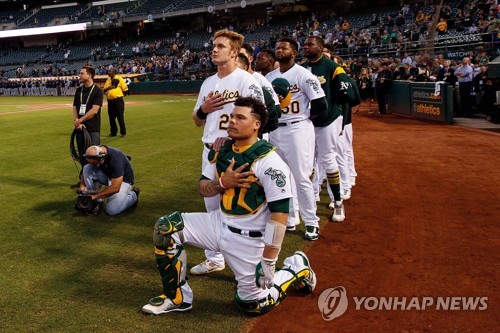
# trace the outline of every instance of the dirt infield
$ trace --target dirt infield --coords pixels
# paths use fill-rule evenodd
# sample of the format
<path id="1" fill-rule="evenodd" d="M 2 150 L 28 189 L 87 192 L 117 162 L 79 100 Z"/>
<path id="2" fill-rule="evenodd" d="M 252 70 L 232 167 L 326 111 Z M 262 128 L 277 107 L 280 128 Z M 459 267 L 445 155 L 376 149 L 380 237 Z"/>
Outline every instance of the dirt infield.
<path id="1" fill-rule="evenodd" d="M 313 295 L 304 297 L 292 294 L 272 313 L 256 319 L 249 319 L 244 331 L 259 332 L 497 332 L 500 325 L 499 304 L 499 237 L 500 205 L 499 201 L 500 177 L 500 136 L 496 133 L 419 121 L 394 115 L 369 114 L 363 111 L 353 116 L 356 165 L 358 176 L 352 197 L 346 204 L 346 221 L 339 223 L 328 223 L 321 229 L 321 238 L 307 251 L 319 280 Z M 318 307 L 318 299 L 323 290 L 343 285 L 347 293 L 348 307 L 343 315 L 330 321 L 324 321 Z M 414 306 L 409 310 L 402 310 L 400 306 L 393 310 L 368 310 L 378 298 L 407 297 L 405 308 L 414 296 L 421 303 L 424 297 L 432 298 L 434 304 L 424 310 Z M 455 304 L 460 309 L 452 311 L 436 308 L 436 302 L 447 297 L 487 297 L 486 310 L 465 310 L 460 300 Z M 372 302 L 356 308 L 354 297 L 373 297 Z M 320 215 L 325 219 L 326 212 L 323 208 Z"/>

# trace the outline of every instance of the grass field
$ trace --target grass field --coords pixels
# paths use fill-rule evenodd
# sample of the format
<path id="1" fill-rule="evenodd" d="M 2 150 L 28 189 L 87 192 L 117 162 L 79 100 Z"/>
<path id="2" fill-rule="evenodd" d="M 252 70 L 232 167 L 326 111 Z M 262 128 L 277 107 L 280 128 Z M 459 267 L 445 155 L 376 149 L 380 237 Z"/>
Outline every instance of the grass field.
<path id="1" fill-rule="evenodd" d="M 194 126 L 190 117 L 196 96 L 131 96 L 126 99 L 127 138 L 105 136 L 109 131 L 107 108 L 103 108 L 102 118 L 101 143 L 119 148 L 132 157 L 137 186 L 141 188 L 140 204 L 135 211 L 112 217 L 103 214 L 97 217 L 76 215 L 74 208 L 75 192 L 69 186 L 77 181 L 78 171 L 69 153 L 69 141 L 72 128 L 71 97 L 1 97 L 0 102 L 0 196 L 1 200 L 0 229 L 0 332 L 237 332 L 247 317 L 239 313 L 232 302 L 235 289 L 234 277 L 230 269 L 205 277 L 190 277 L 189 282 L 195 293 L 193 311 L 156 317 L 142 315 L 140 309 L 149 298 L 161 292 L 161 283 L 155 265 L 152 241 L 152 228 L 157 217 L 175 211 L 204 211 L 203 199 L 196 194 L 196 185 L 200 175 L 202 130 Z M 280 259 L 305 246 L 301 231 L 287 235 Z M 204 258 L 202 250 L 187 247 L 189 269 Z"/>

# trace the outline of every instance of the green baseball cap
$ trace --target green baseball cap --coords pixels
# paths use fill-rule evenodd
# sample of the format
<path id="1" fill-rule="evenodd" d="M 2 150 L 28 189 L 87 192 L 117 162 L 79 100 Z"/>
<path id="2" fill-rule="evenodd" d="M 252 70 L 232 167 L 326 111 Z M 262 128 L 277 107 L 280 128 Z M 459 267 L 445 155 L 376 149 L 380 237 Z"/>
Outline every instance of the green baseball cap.
<path id="1" fill-rule="evenodd" d="M 290 85 L 288 81 L 286 79 L 282 78 L 277 78 L 272 81 L 272 84 L 273 88 L 277 95 L 278 95 L 284 98 L 280 102 L 280 107 L 283 108 L 287 107 L 290 104 L 291 100 L 291 96 Z"/>

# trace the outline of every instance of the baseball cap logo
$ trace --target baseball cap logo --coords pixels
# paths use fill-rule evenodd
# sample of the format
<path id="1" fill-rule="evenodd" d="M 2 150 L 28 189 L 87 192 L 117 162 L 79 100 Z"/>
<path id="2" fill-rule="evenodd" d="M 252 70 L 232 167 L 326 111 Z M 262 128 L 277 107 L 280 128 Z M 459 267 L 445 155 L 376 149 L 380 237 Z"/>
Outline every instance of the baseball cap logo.
<path id="1" fill-rule="evenodd" d="M 348 305 L 348 301 L 346 289 L 342 286 L 338 286 L 336 287 L 327 289 L 322 292 L 319 297 L 318 302 L 318 306 L 324 320 L 326 321 L 330 321 L 344 314 L 347 309 Z"/>

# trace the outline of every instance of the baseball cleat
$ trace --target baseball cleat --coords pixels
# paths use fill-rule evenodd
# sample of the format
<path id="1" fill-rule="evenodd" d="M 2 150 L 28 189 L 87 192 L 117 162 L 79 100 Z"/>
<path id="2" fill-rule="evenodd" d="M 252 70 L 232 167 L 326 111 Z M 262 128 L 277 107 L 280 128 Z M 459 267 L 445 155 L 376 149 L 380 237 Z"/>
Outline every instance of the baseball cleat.
<path id="1" fill-rule="evenodd" d="M 182 304 L 178 305 L 173 304 L 173 302 L 164 295 L 160 295 L 149 300 L 149 303 L 143 306 L 142 310 L 145 314 L 149 314 L 158 315 L 167 313 L 172 312 L 180 312 L 187 311 L 192 309 L 192 304 L 183 302 Z"/>
<path id="2" fill-rule="evenodd" d="M 296 230 L 296 226 L 295 225 L 293 226 L 288 226 L 286 227 L 286 231 L 295 231 Z"/>
<path id="3" fill-rule="evenodd" d="M 343 200 L 347 200 L 351 198 L 351 189 L 345 189 L 344 188 L 343 193 L 341 197 Z"/>
<path id="4" fill-rule="evenodd" d="M 331 207 L 333 203 L 333 209 L 334 211 L 331 217 L 331 221 L 336 222 L 341 222 L 345 220 L 345 215 L 344 206 L 342 201 L 334 201 L 336 202 L 332 202 L 329 207 Z"/>
<path id="5" fill-rule="evenodd" d="M 318 239 L 319 235 L 319 227 L 310 226 L 306 226 L 306 229 L 304 237 L 306 240 L 313 241 Z"/>
<path id="6" fill-rule="evenodd" d="M 308 275 L 301 283 L 298 287 L 301 292 L 305 295 L 311 294 L 313 290 L 314 291 L 317 281 L 316 275 L 312 269 L 308 258 L 304 253 L 300 251 L 297 251 L 293 254 L 296 255 L 301 256 L 303 260 L 305 265 L 307 266 L 309 270 L 309 274 Z"/>
<path id="7" fill-rule="evenodd" d="M 224 270 L 225 266 L 224 264 L 220 265 L 219 265 L 208 260 L 205 260 L 205 261 L 191 268 L 190 273 L 194 275 L 203 275 L 208 274 L 210 273 Z"/>

